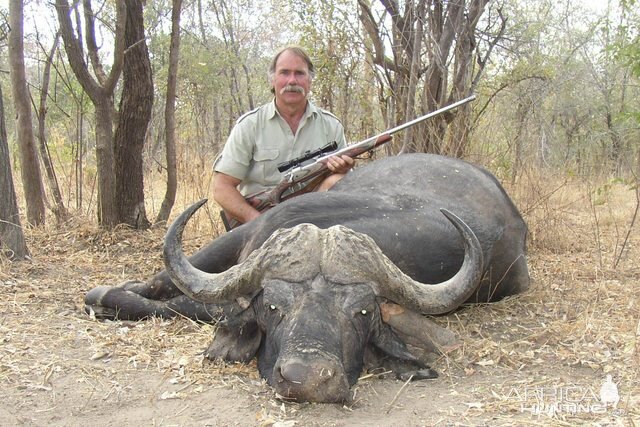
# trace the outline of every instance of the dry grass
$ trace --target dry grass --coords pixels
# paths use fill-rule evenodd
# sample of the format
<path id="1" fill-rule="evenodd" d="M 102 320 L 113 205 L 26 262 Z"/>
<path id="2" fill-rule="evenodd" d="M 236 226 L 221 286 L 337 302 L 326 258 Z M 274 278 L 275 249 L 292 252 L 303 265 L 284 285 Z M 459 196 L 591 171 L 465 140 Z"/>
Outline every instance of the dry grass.
<path id="1" fill-rule="evenodd" d="M 281 403 L 257 376 L 256 366 L 210 364 L 198 353 L 207 346 L 215 328 L 183 319 L 140 322 L 98 322 L 83 314 L 82 295 L 96 285 L 146 278 L 162 267 L 161 252 L 163 229 L 135 232 L 125 229 L 107 232 L 79 219 L 58 229 L 30 230 L 27 236 L 33 259 L 15 264 L 0 258 L 0 384 L 6 396 L 0 408 L 0 424 L 51 425 L 80 425 L 138 421 L 144 425 L 346 425 L 366 422 L 381 425 L 526 425 L 640 425 L 640 233 L 633 232 L 617 269 L 612 268 L 634 208 L 634 195 L 623 184 L 608 188 L 604 199 L 589 203 L 593 191 L 584 183 L 562 182 L 555 186 L 549 184 L 509 190 L 525 213 L 531 230 L 529 262 L 534 285 L 525 294 L 494 304 L 468 307 L 436 320 L 458 333 L 464 344 L 460 349 L 436 362 L 435 367 L 441 374 L 440 380 L 403 386 L 402 382 L 372 378 L 360 382 L 354 390 L 355 398 L 349 406 Z M 591 403 L 586 391 L 597 393 L 606 374 L 611 374 L 620 391 L 618 410 L 569 412 L 566 407 L 543 414 L 531 414 L 534 393 L 545 404 L 553 403 L 549 393 L 582 393 L 583 404 Z M 187 251 L 194 250 L 215 235 L 213 209 L 188 230 Z"/>

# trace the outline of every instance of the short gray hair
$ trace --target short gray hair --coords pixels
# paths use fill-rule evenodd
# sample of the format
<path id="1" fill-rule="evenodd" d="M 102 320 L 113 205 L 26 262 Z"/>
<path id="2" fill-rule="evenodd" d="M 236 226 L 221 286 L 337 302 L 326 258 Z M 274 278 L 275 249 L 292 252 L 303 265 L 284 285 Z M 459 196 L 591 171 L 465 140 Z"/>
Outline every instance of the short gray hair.
<path id="1" fill-rule="evenodd" d="M 268 77 L 270 82 L 272 81 L 274 76 L 277 62 L 279 58 L 283 53 L 288 51 L 292 53 L 305 61 L 308 67 L 309 73 L 312 81 L 315 76 L 315 68 L 309 56 L 302 48 L 295 46 L 289 46 L 280 50 L 274 57 L 272 61 L 268 70 Z"/>

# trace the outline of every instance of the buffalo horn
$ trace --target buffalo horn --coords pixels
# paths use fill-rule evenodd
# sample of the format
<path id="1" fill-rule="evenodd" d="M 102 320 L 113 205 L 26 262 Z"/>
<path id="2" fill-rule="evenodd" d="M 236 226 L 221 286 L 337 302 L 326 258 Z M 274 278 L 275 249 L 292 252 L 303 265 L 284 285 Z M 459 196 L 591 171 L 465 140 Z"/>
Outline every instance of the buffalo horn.
<path id="1" fill-rule="evenodd" d="M 204 199 L 195 203 L 184 211 L 172 224 L 166 233 L 163 252 L 166 270 L 175 285 L 185 294 L 193 299 L 207 303 L 218 303 L 229 302 L 239 295 L 248 295 L 260 288 L 262 268 L 253 264 L 259 263 L 259 258 L 255 257 L 220 273 L 206 273 L 194 267 L 183 253 L 182 246 L 182 236 L 186 223 L 196 211 L 208 200 Z"/>
<path id="2" fill-rule="evenodd" d="M 377 295 L 387 298 L 399 304 L 425 314 L 442 314 L 453 310 L 463 303 L 476 290 L 481 278 L 483 269 L 483 252 L 477 237 L 466 223 L 449 211 L 442 208 L 442 212 L 463 237 L 465 249 L 464 261 L 458 272 L 448 280 L 437 284 L 425 284 L 412 279 L 400 270 L 392 261 L 388 259 L 373 240 L 368 236 L 340 226 L 329 228 L 328 232 L 335 228 L 340 228 L 325 239 L 327 247 L 323 252 L 322 272 L 331 281 L 344 283 L 365 282 L 370 284 Z M 341 260 L 348 260 L 348 265 L 344 264 Z"/>
<path id="3" fill-rule="evenodd" d="M 465 250 L 465 254 L 463 264 L 457 273 L 447 281 L 436 284 L 423 284 L 412 279 L 404 274 L 394 265 L 396 271 L 390 274 L 390 279 L 386 288 L 381 290 L 381 294 L 397 302 L 396 295 L 402 295 L 405 300 L 398 303 L 412 307 L 425 314 L 441 314 L 449 312 L 455 309 L 465 302 L 477 288 L 481 280 L 483 268 L 483 254 L 481 246 L 475 234 L 466 223 L 449 211 L 442 209 L 441 211 L 456 228 L 463 238 Z"/>

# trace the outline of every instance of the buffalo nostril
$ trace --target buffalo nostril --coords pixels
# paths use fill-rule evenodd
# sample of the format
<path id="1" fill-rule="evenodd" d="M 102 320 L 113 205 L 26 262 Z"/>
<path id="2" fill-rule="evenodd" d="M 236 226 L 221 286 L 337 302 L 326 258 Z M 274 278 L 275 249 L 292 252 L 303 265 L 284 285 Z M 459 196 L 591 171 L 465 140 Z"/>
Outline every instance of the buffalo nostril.
<path id="1" fill-rule="evenodd" d="M 330 378 L 333 376 L 333 372 L 331 369 L 327 368 L 321 368 L 319 374 L 320 377 L 323 378 L 325 377 Z"/>
<path id="2" fill-rule="evenodd" d="M 291 362 L 281 365 L 279 369 L 282 379 L 293 384 L 302 384 L 310 382 L 308 381 L 317 382 L 323 382 L 328 380 L 334 376 L 335 370 L 327 367 L 317 367 L 312 364 L 308 364 L 297 362 Z"/>
<path id="3" fill-rule="evenodd" d="M 349 384 L 346 376 L 338 361 L 325 360 L 293 358 L 276 364 L 270 384 L 274 386 L 279 394 L 298 401 L 323 402 L 336 402 L 346 400 L 349 395 Z"/>
<path id="4" fill-rule="evenodd" d="M 312 373 L 308 367 L 300 363 L 285 363 L 280 368 L 280 374 L 283 379 L 291 383 L 297 384 L 301 384 L 306 377 L 308 379 Z"/>

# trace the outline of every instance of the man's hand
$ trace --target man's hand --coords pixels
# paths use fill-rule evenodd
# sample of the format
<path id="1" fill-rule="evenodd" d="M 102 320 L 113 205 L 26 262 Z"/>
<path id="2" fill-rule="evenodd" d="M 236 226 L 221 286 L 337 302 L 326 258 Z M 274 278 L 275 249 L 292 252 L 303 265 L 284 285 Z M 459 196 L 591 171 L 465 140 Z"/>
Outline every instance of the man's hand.
<path id="1" fill-rule="evenodd" d="M 337 182 L 341 179 L 352 169 L 355 164 L 354 159 L 345 155 L 340 156 L 332 156 L 327 159 L 326 162 L 327 169 L 333 173 L 326 177 L 315 190 L 320 192 L 329 190 Z"/>
<path id="2" fill-rule="evenodd" d="M 345 155 L 340 156 L 332 156 L 328 158 L 326 163 L 327 167 L 332 173 L 337 174 L 345 174 L 349 172 L 353 167 L 355 163 L 354 159 Z"/>

